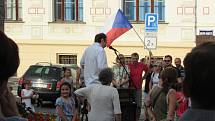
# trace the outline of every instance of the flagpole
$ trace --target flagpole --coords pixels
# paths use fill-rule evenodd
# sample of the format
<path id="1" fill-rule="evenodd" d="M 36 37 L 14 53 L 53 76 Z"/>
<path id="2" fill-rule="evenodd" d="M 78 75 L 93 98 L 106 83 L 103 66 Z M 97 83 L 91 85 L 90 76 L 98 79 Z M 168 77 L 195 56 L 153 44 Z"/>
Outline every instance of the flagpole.
<path id="1" fill-rule="evenodd" d="M 133 29 L 136 34 L 139 38 L 145 47 L 145 45 L 143 39 L 142 39 L 134 28 L 133 26 Z"/>
<path id="2" fill-rule="evenodd" d="M 145 48 L 145 44 L 143 40 L 139 35 L 137 32 L 134 28 L 135 27 L 132 27 L 134 31 L 141 41 L 143 44 Z M 152 54 L 151 49 L 150 51 L 147 47 L 146 49 L 148 50 L 149 54 L 149 64 L 150 66 L 150 62 Z"/>

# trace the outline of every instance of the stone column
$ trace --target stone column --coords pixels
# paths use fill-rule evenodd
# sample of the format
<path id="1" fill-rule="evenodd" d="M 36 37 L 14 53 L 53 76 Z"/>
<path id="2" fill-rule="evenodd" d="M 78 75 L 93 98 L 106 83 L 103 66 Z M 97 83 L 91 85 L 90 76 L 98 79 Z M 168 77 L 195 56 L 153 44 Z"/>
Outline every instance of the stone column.
<path id="1" fill-rule="evenodd" d="M 4 31 L 4 23 L 5 15 L 4 2 L 6 0 L 0 0 L 0 31 Z"/>

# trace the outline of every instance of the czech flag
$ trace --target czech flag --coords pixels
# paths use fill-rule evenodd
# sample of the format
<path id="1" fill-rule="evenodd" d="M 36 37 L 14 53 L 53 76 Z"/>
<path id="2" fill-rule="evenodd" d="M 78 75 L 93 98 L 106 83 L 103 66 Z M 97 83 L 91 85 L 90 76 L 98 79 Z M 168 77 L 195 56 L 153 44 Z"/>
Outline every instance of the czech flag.
<path id="1" fill-rule="evenodd" d="M 129 21 L 128 21 L 126 17 L 120 9 L 118 9 L 117 13 L 110 17 L 102 31 L 102 32 L 106 34 L 107 38 L 107 47 L 109 47 L 113 41 L 126 32 L 132 28 L 132 26 Z"/>

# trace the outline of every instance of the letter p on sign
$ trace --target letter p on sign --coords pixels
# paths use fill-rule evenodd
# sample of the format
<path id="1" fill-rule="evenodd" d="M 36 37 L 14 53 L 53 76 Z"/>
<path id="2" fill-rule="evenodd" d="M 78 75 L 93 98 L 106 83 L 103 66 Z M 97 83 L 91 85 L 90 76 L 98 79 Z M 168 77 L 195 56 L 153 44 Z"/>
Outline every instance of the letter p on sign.
<path id="1" fill-rule="evenodd" d="M 149 13 L 145 14 L 145 24 L 146 22 L 145 27 L 145 32 L 157 32 L 158 28 L 158 14 L 156 13 Z"/>
<path id="2" fill-rule="evenodd" d="M 155 17 L 153 16 L 148 16 L 148 19 L 147 26 L 150 26 L 150 23 L 153 23 L 151 24 L 155 23 Z"/>

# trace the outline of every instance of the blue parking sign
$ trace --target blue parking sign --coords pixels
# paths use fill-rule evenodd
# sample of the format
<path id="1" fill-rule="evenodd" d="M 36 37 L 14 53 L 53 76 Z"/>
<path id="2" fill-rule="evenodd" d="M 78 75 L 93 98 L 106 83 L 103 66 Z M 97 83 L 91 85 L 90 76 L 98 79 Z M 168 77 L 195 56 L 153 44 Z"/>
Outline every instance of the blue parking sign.
<path id="1" fill-rule="evenodd" d="M 146 13 L 145 16 L 145 32 L 157 32 L 158 30 L 158 14 L 156 13 Z"/>

